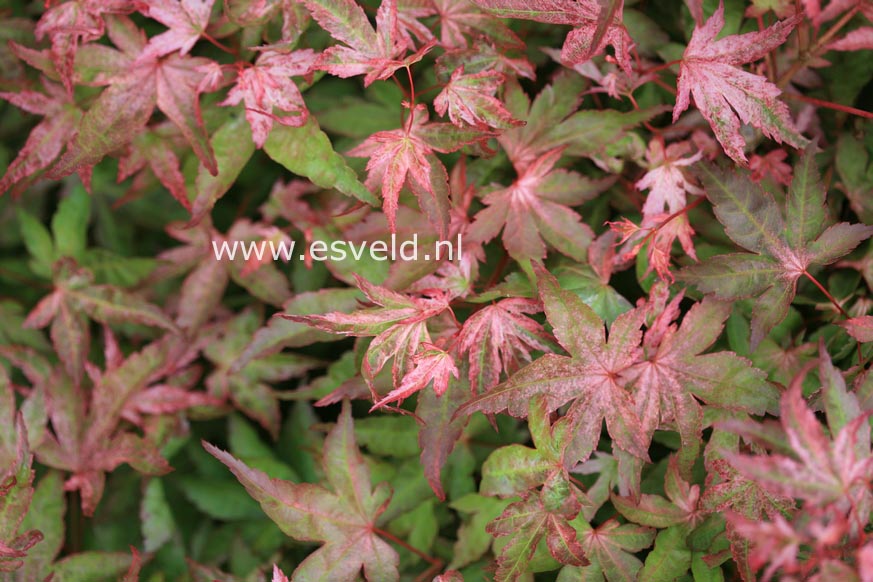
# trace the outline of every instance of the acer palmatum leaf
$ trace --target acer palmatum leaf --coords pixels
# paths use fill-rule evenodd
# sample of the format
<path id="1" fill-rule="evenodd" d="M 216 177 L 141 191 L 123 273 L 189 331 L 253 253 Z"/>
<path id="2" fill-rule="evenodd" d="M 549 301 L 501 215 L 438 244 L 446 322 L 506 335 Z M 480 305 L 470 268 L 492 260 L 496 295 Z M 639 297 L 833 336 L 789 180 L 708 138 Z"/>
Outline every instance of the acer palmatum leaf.
<path id="1" fill-rule="evenodd" d="M 570 25 L 574 27 L 565 40 L 562 51 L 562 60 L 571 65 L 584 62 L 604 52 L 607 45 L 612 46 L 615 52 L 615 59 L 627 72 L 632 70 L 630 51 L 634 44 L 622 22 L 623 0 L 473 0 L 475 4 L 497 16 L 505 18 L 521 18 L 549 24 L 557 24 Z"/>
<path id="2" fill-rule="evenodd" d="M 347 154 L 356 157 L 368 157 L 366 186 L 371 192 L 381 193 L 383 208 L 391 233 L 395 233 L 400 192 L 406 184 L 415 195 L 421 209 L 440 237 L 447 238 L 451 221 L 448 174 L 445 167 L 436 154 L 454 152 L 464 146 L 486 139 L 491 135 L 478 130 L 458 128 L 449 123 L 427 123 L 425 106 L 419 104 L 407 119 L 404 128 L 375 132 Z"/>
<path id="3" fill-rule="evenodd" d="M 316 53 L 309 48 L 288 53 L 271 50 L 263 51 L 252 67 L 245 68 L 240 71 L 236 84 L 221 105 L 235 105 L 245 102 L 246 117 L 252 129 L 252 137 L 258 149 L 264 146 L 274 121 L 284 125 L 299 126 L 306 122 L 308 111 L 299 90 L 291 77 L 304 75 L 310 72 L 316 60 Z M 274 115 L 274 108 L 286 113 L 286 115 Z"/>
<path id="4" fill-rule="evenodd" d="M 193 47 L 207 28 L 215 0 L 136 0 L 140 11 L 146 16 L 167 26 L 169 30 L 151 38 L 142 55 L 143 59 L 160 57 L 177 51 L 182 55 L 187 54 Z"/>
<path id="5" fill-rule="evenodd" d="M 94 84 L 108 85 L 84 115 L 78 125 L 76 135 L 56 164 L 50 168 L 46 176 L 55 180 L 74 172 L 87 171 L 107 155 L 126 145 L 142 131 L 152 116 L 155 106 L 175 124 L 211 175 L 217 175 L 217 163 L 205 129 L 199 106 L 201 84 L 208 73 L 210 60 L 198 57 L 184 57 L 174 54 L 160 59 L 143 56 L 145 47 L 141 31 L 125 16 L 108 21 L 110 36 L 121 50 L 105 49 L 110 56 L 96 60 Z"/>
<path id="6" fill-rule="evenodd" d="M 329 47 L 319 57 L 316 67 L 343 78 L 365 74 L 365 87 L 376 81 L 387 79 L 398 69 L 418 61 L 434 46 L 435 42 L 428 43 L 406 59 L 400 58 L 409 47 L 406 40 L 399 34 L 397 0 L 382 0 L 376 15 L 376 29 L 374 30 L 361 7 L 352 0 L 303 0 L 313 17 L 334 39 L 346 44 Z"/>
<path id="7" fill-rule="evenodd" d="M 643 342 L 645 360 L 635 364 L 624 374 L 633 383 L 635 403 L 641 422 L 638 430 L 651 440 L 655 430 L 669 426 L 678 431 L 681 441 L 679 456 L 680 467 L 687 479 L 702 444 L 703 410 L 697 399 L 720 408 L 745 411 L 754 414 L 762 414 L 776 409 L 777 393 L 766 381 L 766 376 L 747 360 L 727 351 L 703 354 L 718 339 L 731 310 L 731 304 L 707 298 L 693 306 L 685 315 L 680 327 L 671 321 L 678 313 L 678 303 L 682 298 L 681 292 L 649 329 Z"/>
<path id="8" fill-rule="evenodd" d="M 870 428 L 868 422 L 869 413 L 861 414 L 855 395 L 845 392 L 845 386 L 832 381 L 825 388 L 825 397 L 846 401 L 839 414 L 827 417 L 832 436 L 827 437 L 820 423 L 803 399 L 800 382 L 795 382 L 782 396 L 780 421 L 791 449 L 791 454 L 751 455 L 733 455 L 727 458 L 735 468 L 748 478 L 754 480 L 775 494 L 799 499 L 818 507 L 832 506 L 840 512 L 868 512 L 873 503 L 869 485 L 873 480 L 873 455 L 870 448 Z M 823 375 L 829 372 L 830 362 L 825 362 Z M 832 394 L 841 390 L 843 394 Z"/>
<path id="9" fill-rule="evenodd" d="M 655 529 L 632 524 L 620 524 L 614 518 L 594 528 L 580 517 L 571 523 L 578 532 L 580 542 L 586 555 L 591 562 L 599 567 L 608 582 L 638 580 L 638 573 L 644 564 L 634 554 L 650 546 L 655 538 Z"/>
<path id="10" fill-rule="evenodd" d="M 505 75 L 489 69 L 478 73 L 465 74 L 463 66 L 453 72 L 449 81 L 434 100 L 434 107 L 439 115 L 448 115 L 452 123 L 461 126 L 465 124 L 473 126 L 497 128 L 507 128 L 524 124 L 514 118 L 494 95 L 503 82 Z"/>
<path id="11" fill-rule="evenodd" d="M 583 203 L 611 185 L 611 181 L 593 181 L 576 172 L 553 168 L 563 153 L 561 147 L 545 154 L 532 163 L 510 187 L 491 191 L 483 199 L 487 207 L 478 213 L 470 229 L 470 236 L 474 241 L 486 243 L 503 231 L 502 241 L 508 253 L 518 260 L 527 259 L 542 260 L 547 256 L 545 241 L 564 254 L 578 260 L 585 260 L 587 247 L 593 238 L 593 232 L 570 207 Z"/>
<path id="12" fill-rule="evenodd" d="M 135 4 L 129 0 L 73 0 L 59 3 L 47 10 L 42 16 L 36 26 L 35 33 L 37 40 L 41 40 L 47 35 L 51 43 L 50 56 L 68 94 L 72 97 L 74 81 L 74 64 L 80 43 L 89 43 L 102 37 L 104 33 L 104 22 L 102 15 L 106 13 L 128 13 L 135 9 Z"/>
<path id="13" fill-rule="evenodd" d="M 739 66 L 759 59 L 782 45 L 798 21 L 797 17 L 781 21 L 763 31 L 729 36 L 716 40 L 725 23 L 723 2 L 705 25 L 696 28 L 682 58 L 678 83 L 678 94 L 673 113 L 674 123 L 689 106 L 692 94 L 699 111 L 710 124 L 716 137 L 728 156 L 739 163 L 747 163 L 743 150 L 746 144 L 740 133 L 740 122 L 750 124 L 778 142 L 784 142 L 798 148 L 804 147 L 808 142 L 799 132 L 791 119 L 788 107 L 777 99 L 781 91 L 764 77 L 742 70 Z"/>
<path id="14" fill-rule="evenodd" d="M 483 308 L 472 315 L 465 321 L 457 339 L 459 355 L 467 354 L 469 361 L 469 379 L 473 393 L 478 394 L 488 391 L 500 382 L 501 375 L 514 373 L 521 365 L 531 363 L 531 351 L 553 352 L 554 344 L 552 338 L 537 321 L 527 316 L 542 311 L 542 306 L 536 301 L 524 298 L 509 298 Z"/>
<path id="15" fill-rule="evenodd" d="M 399 386 L 378 401 L 372 406 L 371 411 L 394 402 L 400 401 L 425 388 L 432 383 L 433 389 L 437 396 L 442 396 L 447 389 L 451 377 L 458 378 L 458 370 L 451 355 L 435 345 L 428 343 L 422 343 L 419 347 L 419 351 L 413 355 L 412 360 L 413 368 L 403 378 Z"/>
<path id="16" fill-rule="evenodd" d="M 820 181 L 811 145 L 795 167 L 784 216 L 772 195 L 750 179 L 746 171 L 734 171 L 708 165 L 701 165 L 701 173 L 707 196 L 714 206 L 715 213 L 730 238 L 749 252 L 718 255 L 702 263 L 688 267 L 679 274 L 680 278 L 693 283 L 701 290 L 723 299 L 757 297 L 752 315 L 751 346 L 753 350 L 773 327 L 783 320 L 795 295 L 798 278 L 809 274 L 807 269 L 817 265 L 828 265 L 848 253 L 873 234 L 873 227 L 859 224 L 840 223 L 828 227 L 829 217 L 825 203 L 826 193 Z"/>
<path id="17" fill-rule="evenodd" d="M 441 45 L 447 49 L 464 49 L 470 44 L 468 37 L 474 38 L 483 34 L 494 44 L 503 48 L 522 48 L 524 44 L 513 31 L 499 19 L 491 15 L 478 10 L 472 3 L 465 0 L 433 0 L 433 4 L 439 16 Z"/>
<path id="18" fill-rule="evenodd" d="M 35 530 L 20 532 L 19 529 L 26 516 L 34 493 L 33 486 L 34 472 L 32 468 L 33 457 L 28 440 L 28 431 L 23 414 L 26 410 L 16 410 L 15 396 L 5 368 L 0 368 L 0 573 L 15 571 L 23 565 L 29 549 L 43 539 L 43 534 Z M 33 433 L 29 440 L 37 442 L 39 435 Z"/>
<path id="19" fill-rule="evenodd" d="M 548 319 L 560 344 L 571 356 L 547 354 L 512 375 L 503 383 L 484 394 L 475 397 L 459 410 L 459 414 L 469 414 L 476 411 L 495 413 L 505 411 L 515 417 L 525 417 L 528 412 L 527 401 L 538 394 L 546 395 L 548 411 L 553 411 L 566 404 L 570 404 L 567 414 L 574 432 L 570 462 L 582 461 L 588 458 L 597 445 L 604 419 L 615 446 L 644 459 L 648 457 L 646 436 L 640 429 L 641 423 L 634 409 L 633 397 L 623 376 L 641 357 L 642 315 L 637 309 L 619 316 L 611 327 L 607 343 L 605 324 L 575 293 L 562 290 L 556 279 L 541 266 L 534 262 L 538 286 Z"/>
<path id="20" fill-rule="evenodd" d="M 285 534 L 297 540 L 324 543 L 321 547 L 303 560 L 291 575 L 294 580 L 322 579 L 334 582 L 356 582 L 362 574 L 370 582 L 390 582 L 398 580 L 398 554 L 376 532 L 377 522 L 392 497 L 386 482 L 372 488 L 369 469 L 355 442 L 350 403 L 344 400 L 343 410 L 336 424 L 325 440 L 323 454 L 323 467 L 330 489 L 315 484 L 290 482 L 271 478 L 205 441 L 203 447 L 228 467 L 267 514 Z"/>
<path id="21" fill-rule="evenodd" d="M 426 326 L 428 320 L 438 316 L 449 308 L 449 297 L 442 293 L 429 297 L 415 297 L 407 296 L 373 284 L 360 277 L 356 277 L 357 284 L 366 297 L 375 305 L 350 314 L 337 312 L 320 315 L 302 315 L 280 314 L 282 318 L 309 325 L 317 329 L 333 333 L 359 337 L 374 337 L 367 350 L 362 367 L 364 377 L 371 382 L 388 361 L 393 358 L 392 373 L 394 386 L 398 386 L 412 364 L 412 359 L 421 344 L 431 340 Z"/>
<path id="22" fill-rule="evenodd" d="M 59 85 L 44 79 L 43 83 L 46 93 L 27 90 L 17 93 L 0 92 L 0 98 L 29 113 L 44 116 L 42 121 L 32 129 L 25 144 L 21 148 L 16 157 L 7 167 L 5 173 L 0 180 L 0 195 L 10 190 L 14 195 L 24 190 L 44 170 L 52 165 L 63 149 L 65 144 L 75 135 L 77 125 L 82 115 L 81 111 Z"/>

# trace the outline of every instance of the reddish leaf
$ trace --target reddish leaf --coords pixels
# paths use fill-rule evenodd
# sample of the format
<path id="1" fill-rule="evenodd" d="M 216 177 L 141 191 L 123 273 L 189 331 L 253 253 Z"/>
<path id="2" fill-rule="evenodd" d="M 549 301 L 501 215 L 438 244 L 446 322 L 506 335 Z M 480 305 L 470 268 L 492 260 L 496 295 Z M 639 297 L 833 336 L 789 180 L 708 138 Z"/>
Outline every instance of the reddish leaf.
<path id="1" fill-rule="evenodd" d="M 321 54 L 316 67 L 343 78 L 365 74 L 365 87 L 377 80 L 387 79 L 398 69 L 418 61 L 433 47 L 433 43 L 424 46 L 407 59 L 400 59 L 408 47 L 406 42 L 398 33 L 398 14 L 396 0 L 383 0 L 376 14 L 376 31 L 371 25 L 362 8 L 352 0 L 305 0 L 306 5 L 315 20 L 337 40 L 348 46 L 331 46 Z"/>
<path id="2" fill-rule="evenodd" d="M 580 1 L 566 0 L 540 0 L 533 2 L 526 0 L 474 0 L 477 5 L 500 17 L 522 18 L 550 24 L 564 24 L 574 26 L 574 30 L 567 35 L 562 51 L 562 60 L 570 64 L 582 63 L 603 52 L 608 44 L 613 47 L 617 61 L 627 72 L 632 70 L 630 50 L 633 43 L 622 23 L 623 0 L 584 0 Z"/>
<path id="3" fill-rule="evenodd" d="M 213 5 L 215 0 L 140 0 L 140 11 L 146 16 L 167 26 L 169 30 L 150 39 L 148 45 L 142 55 L 142 59 L 149 59 L 163 56 L 176 51 L 183 55 L 189 52 L 204 33 L 209 21 Z"/>
<path id="4" fill-rule="evenodd" d="M 743 71 L 738 66 L 761 58 L 785 42 L 788 35 L 798 22 L 797 17 L 782 21 L 763 31 L 729 36 L 715 40 L 724 25 L 724 5 L 720 3 L 719 8 L 703 26 L 696 28 L 683 56 L 678 84 L 678 96 L 673 112 L 674 123 L 688 107 L 692 94 L 699 111 L 709 123 L 728 156 L 741 164 L 747 161 L 743 149 L 746 143 L 740 133 L 740 122 L 749 124 L 760 129 L 768 136 L 780 143 L 784 142 L 798 148 L 806 146 L 808 142 L 799 132 L 791 119 L 788 107 L 777 99 L 781 91 L 764 77 Z"/>
<path id="5" fill-rule="evenodd" d="M 623 376 L 640 357 L 639 344 L 642 338 L 640 313 L 636 311 L 623 314 L 612 325 L 607 344 L 604 325 L 597 315 L 572 292 L 562 291 L 554 277 L 541 267 L 537 267 L 538 285 L 548 318 L 561 345 L 570 353 L 570 357 L 547 354 L 513 375 L 505 382 L 485 394 L 475 397 L 461 408 L 460 413 L 482 412 L 495 413 L 505 410 L 515 417 L 525 417 L 529 399 L 538 394 L 546 394 L 549 412 L 570 403 L 567 413 L 574 436 L 571 459 L 577 461 L 586 460 L 597 445 L 604 419 L 616 446 L 641 458 L 648 458 L 646 437 L 639 429 L 641 423 L 633 409 L 632 397 Z"/>
<path id="6" fill-rule="evenodd" d="M 565 255 L 581 260 L 585 260 L 587 247 L 593 237 L 592 231 L 570 207 L 590 199 L 608 186 L 609 182 L 597 182 L 570 171 L 553 169 L 561 155 L 562 149 L 556 149 L 542 156 L 528 167 L 510 188 L 492 190 L 483 200 L 488 207 L 477 214 L 470 231 L 471 238 L 478 242 L 488 242 L 503 230 L 503 244 L 510 255 L 518 260 L 525 259 L 539 260 L 546 257 L 546 246 L 543 239 Z"/>
<path id="7" fill-rule="evenodd" d="M 465 322 L 458 336 L 458 354 L 468 354 L 470 384 L 474 394 L 486 392 L 498 384 L 502 373 L 510 374 L 516 371 L 520 366 L 531 362 L 531 350 L 552 351 L 553 343 L 549 335 L 536 321 L 526 316 L 541 311 L 541 306 L 535 301 L 522 298 L 510 298 L 488 306 L 471 315 Z"/>
<path id="8" fill-rule="evenodd" d="M 514 119 L 501 102 L 493 96 L 503 82 L 504 76 L 494 71 L 484 71 L 472 74 L 465 74 L 463 66 L 453 72 L 449 82 L 434 99 L 434 107 L 441 116 L 447 113 L 452 123 L 461 126 L 465 124 L 497 128 L 506 128 L 523 124 L 523 122 Z"/>
<path id="9" fill-rule="evenodd" d="M 384 406 L 390 403 L 400 401 L 425 388 L 432 382 L 434 391 L 437 396 L 442 396 L 445 392 L 450 381 L 450 376 L 458 379 L 458 370 L 451 355 L 433 344 L 423 343 L 419 346 L 419 351 L 412 356 L 413 369 L 404 376 L 400 385 L 374 404 L 371 411 Z"/>
<path id="10" fill-rule="evenodd" d="M 253 66 L 242 70 L 235 85 L 221 105 L 235 105 L 245 101 L 246 117 L 251 126 L 253 139 L 258 148 L 262 148 L 266 141 L 274 121 L 291 126 L 300 126 L 306 122 L 308 113 L 298 88 L 291 78 L 309 73 L 315 61 L 316 55 L 312 50 L 307 49 L 286 53 L 270 50 L 263 51 Z M 289 114 L 281 116 L 273 115 L 274 108 Z"/>

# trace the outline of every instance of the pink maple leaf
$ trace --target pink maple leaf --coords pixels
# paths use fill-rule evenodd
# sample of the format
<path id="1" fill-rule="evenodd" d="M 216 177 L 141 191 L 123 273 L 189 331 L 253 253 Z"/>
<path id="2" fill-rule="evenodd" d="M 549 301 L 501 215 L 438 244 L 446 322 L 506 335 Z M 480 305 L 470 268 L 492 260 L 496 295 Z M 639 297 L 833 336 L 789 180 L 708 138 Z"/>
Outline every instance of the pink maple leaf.
<path id="1" fill-rule="evenodd" d="M 104 33 L 103 13 L 130 13 L 133 9 L 133 4 L 127 0 L 73 0 L 56 5 L 44 13 L 35 30 L 37 40 L 42 40 L 43 36 L 48 36 L 51 42 L 50 56 L 67 91 L 71 96 L 73 91 L 73 71 L 76 55 L 81 43 L 87 43 L 101 38 Z"/>
<path id="2" fill-rule="evenodd" d="M 434 391 L 437 396 L 442 396 L 447 389 L 451 377 L 458 378 L 458 370 L 451 355 L 433 344 L 429 343 L 422 343 L 418 351 L 413 357 L 413 369 L 403 377 L 400 385 L 374 404 L 371 411 L 391 403 L 402 400 L 425 388 L 432 382 Z"/>
<path id="3" fill-rule="evenodd" d="M 562 48 L 562 60 L 572 64 L 584 62 L 604 52 L 607 45 L 611 45 L 615 52 L 615 59 L 624 70 L 631 71 L 632 67 L 630 52 L 633 42 L 622 22 L 623 0 L 473 0 L 475 4 L 500 17 L 519 18 L 550 24 L 574 25 L 574 29 L 569 33 Z"/>
<path id="4" fill-rule="evenodd" d="M 310 48 L 289 53 L 285 53 L 274 50 L 265 50 L 258 58 L 254 66 L 243 69 L 239 74 L 236 84 L 221 105 L 235 105 L 245 101 L 246 117 L 252 129 L 252 138 L 259 149 L 264 146 L 274 121 L 289 126 L 302 126 L 308 118 L 308 112 L 299 90 L 291 77 L 308 74 L 316 61 L 316 54 Z M 274 108 L 289 114 L 278 116 L 273 114 Z"/>
<path id="5" fill-rule="evenodd" d="M 455 125 L 461 126 L 465 124 L 480 127 L 507 128 L 524 124 L 515 118 L 494 95 L 504 80 L 504 74 L 491 70 L 470 74 L 465 74 L 463 65 L 453 72 L 449 81 L 434 100 L 434 107 L 441 116 L 448 112 L 449 118 Z"/>
<path id="6" fill-rule="evenodd" d="M 471 239 L 486 243 L 503 231 L 503 243 L 510 255 L 517 258 L 543 259 L 546 255 L 546 246 L 543 239 L 562 253 L 578 260 L 584 260 L 586 249 L 593 237 L 592 231 L 570 207 L 588 200 L 609 185 L 592 181 L 575 172 L 553 169 L 561 155 L 562 148 L 557 148 L 541 156 L 524 170 L 512 186 L 495 190 L 486 195 L 483 200 L 488 207 L 478 213 L 470 231 Z"/>
<path id="7" fill-rule="evenodd" d="M 398 69 L 418 61 L 433 47 L 435 43 L 428 43 L 407 59 L 400 58 L 410 46 L 399 32 L 397 0 L 383 0 L 376 14 L 376 30 L 370 23 L 361 7 L 352 0 L 303 0 L 314 20 L 334 38 L 344 44 L 330 47 L 321 54 L 316 67 L 343 78 L 365 74 L 365 87 L 377 80 L 388 79 Z"/>
<path id="8" fill-rule="evenodd" d="M 674 123 L 689 106 L 692 94 L 699 111 L 710 124 L 716 137 L 729 157 L 740 163 L 748 162 L 743 151 L 746 144 L 740 133 L 740 122 L 750 124 L 780 143 L 784 142 L 798 148 L 804 147 L 808 142 L 799 132 L 791 118 L 789 108 L 777 98 L 782 92 L 764 77 L 744 71 L 738 66 L 761 58 L 783 44 L 798 21 L 797 17 L 781 21 L 763 31 L 729 36 L 716 40 L 725 23 L 723 2 L 710 19 L 701 27 L 696 28 L 683 56 L 678 83 L 678 96 L 673 112 Z"/>
<path id="9" fill-rule="evenodd" d="M 142 55 L 145 60 L 163 56 L 178 51 L 182 56 L 188 53 L 204 33 L 209 22 L 213 4 L 215 0 L 139 0 L 141 5 L 140 10 L 144 15 L 167 26 L 169 30 L 150 39 L 148 45 Z"/>

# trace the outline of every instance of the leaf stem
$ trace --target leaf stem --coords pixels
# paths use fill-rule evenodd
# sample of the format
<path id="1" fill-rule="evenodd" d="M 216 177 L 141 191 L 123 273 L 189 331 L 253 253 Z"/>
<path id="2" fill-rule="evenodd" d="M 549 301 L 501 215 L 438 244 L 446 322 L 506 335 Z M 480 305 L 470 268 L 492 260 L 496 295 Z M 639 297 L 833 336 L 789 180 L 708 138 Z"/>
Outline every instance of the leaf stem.
<path id="1" fill-rule="evenodd" d="M 681 64 L 682 59 L 677 59 L 672 61 L 658 65 L 648 69 L 643 69 L 638 72 L 641 74 L 649 74 L 659 72 L 663 70 L 668 69 L 673 66 Z"/>
<path id="2" fill-rule="evenodd" d="M 415 115 L 416 98 L 413 78 L 411 72 L 411 67 L 407 64 L 405 68 L 407 72 L 407 76 L 409 81 L 410 91 L 410 116 L 408 128 L 411 128 L 414 123 Z M 407 129 L 407 133 L 410 131 Z"/>
<path id="3" fill-rule="evenodd" d="M 202 38 L 203 38 L 221 50 L 235 57 L 239 58 L 239 52 L 232 48 L 225 45 L 204 31 L 201 34 Z"/>
<path id="4" fill-rule="evenodd" d="M 789 99 L 805 102 L 818 106 L 835 110 L 870 119 L 873 119 L 873 113 L 852 107 L 814 98 L 799 94 L 784 92 L 783 96 Z"/>
<path id="5" fill-rule="evenodd" d="M 818 56 L 820 51 L 841 31 L 855 15 L 859 8 L 856 6 L 844 14 L 837 23 L 836 23 L 805 52 L 798 55 L 797 59 L 792 65 L 779 79 L 776 84 L 781 89 L 787 86 L 796 73 L 805 67 L 810 61 Z"/>
<path id="6" fill-rule="evenodd" d="M 844 318 L 849 319 L 850 317 L 848 313 L 843 308 L 839 303 L 821 283 L 805 269 L 802 274 L 807 277 L 830 301 Z"/>
<path id="7" fill-rule="evenodd" d="M 380 528 L 374 528 L 373 532 L 378 535 L 395 543 L 413 553 L 432 565 L 441 567 L 444 563 L 441 559 L 433 557 L 414 547 L 407 542 Z"/>
<path id="8" fill-rule="evenodd" d="M 851 317 L 827 289 L 814 277 L 808 271 L 804 270 L 803 275 L 807 277 L 829 300 L 836 308 L 843 317 L 848 320 Z M 863 366 L 863 359 L 860 342 L 856 344 L 857 350 L 857 354 L 859 366 Z"/>

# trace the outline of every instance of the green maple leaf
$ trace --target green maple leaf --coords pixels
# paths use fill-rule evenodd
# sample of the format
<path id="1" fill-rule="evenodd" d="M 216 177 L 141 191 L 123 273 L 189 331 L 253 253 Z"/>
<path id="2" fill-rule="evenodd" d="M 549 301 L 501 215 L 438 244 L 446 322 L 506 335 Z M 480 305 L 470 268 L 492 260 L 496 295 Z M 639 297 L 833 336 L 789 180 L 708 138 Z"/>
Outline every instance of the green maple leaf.
<path id="1" fill-rule="evenodd" d="M 720 255 L 687 268 L 680 273 L 681 278 L 696 285 L 700 290 L 722 299 L 757 297 L 752 316 L 751 346 L 753 350 L 786 315 L 796 293 L 797 280 L 802 276 L 813 277 L 808 273 L 811 267 L 831 264 L 854 249 L 873 234 L 873 226 L 841 222 L 825 228 L 830 219 L 825 205 L 826 193 L 819 179 L 812 148 L 808 148 L 794 170 L 794 177 L 788 193 L 784 216 L 773 196 L 751 180 L 748 173 L 703 165 L 701 175 L 709 200 L 713 203 L 716 216 L 732 240 L 749 252 Z"/>
<path id="2" fill-rule="evenodd" d="M 204 442 L 204 447 L 229 468 L 271 519 L 288 535 L 296 540 L 320 542 L 324 545 L 301 562 L 293 574 L 293 579 L 298 581 L 327 580 L 334 582 L 357 582 L 363 569 L 365 579 L 374 582 L 387 582 L 398 580 L 399 557 L 396 551 L 379 537 L 376 523 L 391 499 L 390 487 L 385 483 L 372 487 L 369 469 L 355 442 L 350 404 L 345 400 L 342 412 L 335 427 L 326 438 L 323 453 L 324 471 L 331 489 L 308 483 L 295 483 L 271 478 L 212 445 Z"/>

